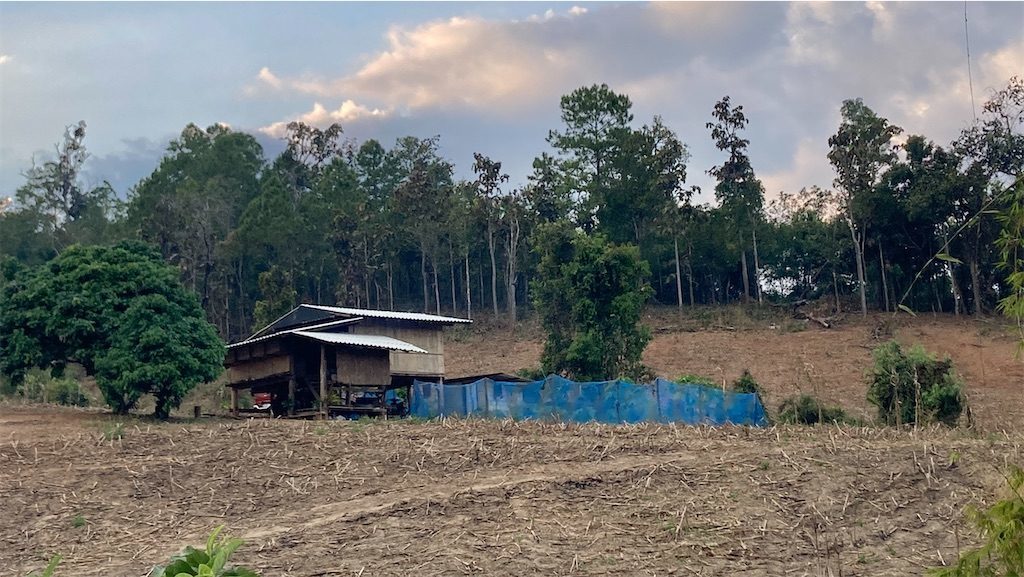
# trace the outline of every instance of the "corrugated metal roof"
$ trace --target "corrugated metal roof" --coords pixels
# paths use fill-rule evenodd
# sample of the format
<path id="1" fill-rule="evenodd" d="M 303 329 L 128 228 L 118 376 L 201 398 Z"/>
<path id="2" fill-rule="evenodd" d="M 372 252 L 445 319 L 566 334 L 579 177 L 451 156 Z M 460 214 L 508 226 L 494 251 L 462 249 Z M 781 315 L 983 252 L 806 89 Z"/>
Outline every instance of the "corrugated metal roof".
<path id="1" fill-rule="evenodd" d="M 387 336 L 344 333 L 326 333 L 307 331 L 297 331 L 293 334 L 327 343 L 365 347 L 415 353 L 427 353 L 428 351 L 406 342 Z"/>
<path id="2" fill-rule="evenodd" d="M 312 331 L 330 328 L 356 323 L 364 319 L 361 317 L 341 319 L 314 325 L 289 329 L 258 337 L 252 337 L 240 342 L 228 345 L 229 348 L 252 344 L 288 334 L 294 334 L 301 331 Z"/>
<path id="3" fill-rule="evenodd" d="M 300 306 L 312 308 L 340 314 L 359 316 L 369 318 L 380 318 L 426 322 L 447 323 L 449 324 L 472 323 L 471 319 L 466 319 L 421 313 L 362 309 L 306 304 Z"/>

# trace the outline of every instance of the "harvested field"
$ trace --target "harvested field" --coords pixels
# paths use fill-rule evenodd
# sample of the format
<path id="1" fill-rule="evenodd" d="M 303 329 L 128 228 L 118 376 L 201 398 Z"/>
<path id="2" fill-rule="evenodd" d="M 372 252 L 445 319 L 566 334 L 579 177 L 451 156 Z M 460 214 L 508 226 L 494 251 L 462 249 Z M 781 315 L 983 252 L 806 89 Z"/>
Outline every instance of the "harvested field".
<path id="1" fill-rule="evenodd" d="M 1016 433 L 984 434 L 962 430 L 907 431 L 829 427 L 765 429 L 579 425 L 449 420 L 442 422 L 353 422 L 211 421 L 156 424 L 141 420 L 125 422 L 122 438 L 111 438 L 111 417 L 89 411 L 3 406 L 0 415 L 0 565 L 17 576 L 41 567 L 53 551 L 66 555 L 60 575 L 144 575 L 151 565 L 189 543 L 198 544 L 216 524 L 248 541 L 236 558 L 271 576 L 374 575 L 908 575 L 952 559 L 974 537 L 962 524 L 962 507 L 990 500 L 998 492 L 1000 467 L 1023 459 L 1024 437 Z"/>

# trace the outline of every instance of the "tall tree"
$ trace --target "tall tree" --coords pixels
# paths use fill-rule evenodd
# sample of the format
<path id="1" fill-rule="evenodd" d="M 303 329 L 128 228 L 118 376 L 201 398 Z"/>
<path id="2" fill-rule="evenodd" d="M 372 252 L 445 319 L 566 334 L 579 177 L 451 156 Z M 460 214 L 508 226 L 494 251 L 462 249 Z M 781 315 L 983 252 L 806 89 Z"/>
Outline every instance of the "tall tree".
<path id="1" fill-rule="evenodd" d="M 745 236 L 749 234 L 752 244 L 755 262 L 754 271 L 756 298 L 761 301 L 756 231 L 761 218 L 764 200 L 763 186 L 755 176 L 746 150 L 750 142 L 739 134 L 749 123 L 741 106 L 733 107 L 729 96 L 724 96 L 714 107 L 712 114 L 716 121 L 706 124 L 718 149 L 729 154 L 723 165 L 713 166 L 708 172 L 717 179 L 715 193 L 722 209 L 729 217 L 739 241 L 738 246 L 740 254 L 744 302 L 749 301 L 750 293 Z"/>
<path id="2" fill-rule="evenodd" d="M 837 132 L 829 138 L 830 151 L 828 157 L 837 175 L 833 182 L 839 191 L 839 207 L 850 233 L 854 245 L 858 285 L 862 315 L 867 316 L 866 282 L 864 254 L 866 239 L 865 230 L 867 226 L 865 216 L 856 209 L 858 198 L 871 192 L 879 183 L 882 173 L 897 159 L 892 139 L 902 132 L 901 128 L 890 124 L 888 120 L 879 116 L 859 99 L 844 101 L 841 108 L 842 121 Z"/>
<path id="3" fill-rule="evenodd" d="M 623 377 L 635 379 L 644 378 L 646 371 L 641 363 L 641 355 L 650 338 L 650 331 L 639 323 L 642 309 L 650 293 L 647 281 L 649 270 L 635 246 L 619 246 L 608 243 L 602 235 L 585 235 L 566 222 L 542 225 L 534 239 L 534 248 L 540 259 L 536 278 L 531 288 L 535 305 L 547 334 L 541 362 L 545 371 L 560 373 L 576 380 L 600 380 Z"/>
<path id="4" fill-rule="evenodd" d="M 560 99 L 561 119 L 564 125 L 564 131 L 549 131 L 548 142 L 568 159 L 565 168 L 568 173 L 575 173 L 578 182 L 574 188 L 576 217 L 579 224 L 588 230 L 594 225 L 595 209 L 608 183 L 610 161 L 618 152 L 629 131 L 629 124 L 633 118 L 631 111 L 632 104 L 628 96 L 614 92 L 605 84 L 579 88 Z"/>
<path id="5" fill-rule="evenodd" d="M 498 316 L 497 281 L 496 237 L 500 219 L 499 200 L 501 184 L 508 181 L 509 176 L 501 171 L 502 164 L 492 160 L 488 157 L 479 153 L 474 153 L 474 160 L 473 169 L 477 176 L 476 182 L 478 194 L 477 211 L 486 226 L 486 233 L 488 253 L 490 258 L 491 300 L 494 317 Z"/>

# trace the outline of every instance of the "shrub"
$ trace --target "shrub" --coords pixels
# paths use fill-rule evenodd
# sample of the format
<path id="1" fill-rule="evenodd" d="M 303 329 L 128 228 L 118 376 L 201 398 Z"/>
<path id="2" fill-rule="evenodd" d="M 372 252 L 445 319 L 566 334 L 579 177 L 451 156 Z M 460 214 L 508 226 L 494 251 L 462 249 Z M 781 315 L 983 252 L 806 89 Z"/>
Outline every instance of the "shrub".
<path id="1" fill-rule="evenodd" d="M 25 378 L 15 390 L 27 401 L 52 403 L 70 406 L 89 406 L 89 399 L 82 391 L 80 382 L 76 379 L 68 376 L 54 377 L 48 372 L 36 368 L 27 372 Z"/>
<path id="2" fill-rule="evenodd" d="M 983 544 L 961 556 L 955 566 L 933 569 L 929 573 L 936 577 L 985 577 L 1024 576 L 1024 498 L 1021 493 L 1024 489 L 1024 471 L 1015 468 L 1007 478 L 1010 491 L 1009 498 L 998 501 L 986 510 L 969 510 L 968 516 L 980 531 L 983 540 Z"/>
<path id="3" fill-rule="evenodd" d="M 778 412 L 778 420 L 783 423 L 811 425 L 819 423 L 847 423 L 851 421 L 840 407 L 827 406 L 818 399 L 810 395 L 802 394 L 787 398 L 780 404 Z"/>
<path id="4" fill-rule="evenodd" d="M 955 425 L 964 407 L 963 382 L 955 372 L 951 359 L 938 360 L 918 345 L 904 351 L 896 341 L 889 341 L 876 348 L 873 352 L 874 365 L 868 375 L 868 400 L 878 407 L 879 417 L 884 423 L 897 425 L 922 422 L 940 422 L 949 426 Z"/>
<path id="5" fill-rule="evenodd" d="M 532 367 L 530 368 L 522 368 L 516 371 L 517 376 L 534 381 L 544 380 L 547 377 L 541 367 Z"/>
<path id="6" fill-rule="evenodd" d="M 733 392 L 742 393 L 753 393 L 763 398 L 762 390 L 758 382 L 753 377 L 749 371 L 745 369 L 742 374 L 737 380 L 733 382 L 731 388 Z"/>
<path id="7" fill-rule="evenodd" d="M 205 550 L 187 547 L 183 553 L 172 559 L 171 563 L 165 567 L 156 566 L 150 573 L 150 577 L 259 577 L 256 573 L 249 569 L 237 567 L 228 567 L 227 564 L 235 550 L 244 543 L 241 539 L 226 538 L 218 540 L 219 535 L 224 527 L 220 526 L 208 538 Z"/>
<path id="8" fill-rule="evenodd" d="M 700 375 L 690 374 L 685 374 L 676 378 L 675 382 L 679 384 L 693 384 L 714 387 L 720 386 L 712 378 Z"/>

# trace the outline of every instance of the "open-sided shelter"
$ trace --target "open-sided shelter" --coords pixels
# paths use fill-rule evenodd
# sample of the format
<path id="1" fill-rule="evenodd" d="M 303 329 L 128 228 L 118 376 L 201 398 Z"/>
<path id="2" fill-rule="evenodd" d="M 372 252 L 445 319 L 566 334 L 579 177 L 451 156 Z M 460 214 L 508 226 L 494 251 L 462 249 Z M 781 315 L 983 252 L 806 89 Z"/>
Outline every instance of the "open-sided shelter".
<path id="1" fill-rule="evenodd" d="M 226 358 L 227 384 L 231 392 L 233 414 L 239 414 L 239 392 L 247 390 L 255 396 L 269 397 L 273 413 L 278 415 L 301 416 L 340 414 L 387 414 L 387 391 L 404 388 L 408 400 L 413 380 L 441 382 L 444 377 L 444 327 L 472 322 L 465 319 L 437 315 L 302 304 L 243 341 L 229 345 Z"/>

